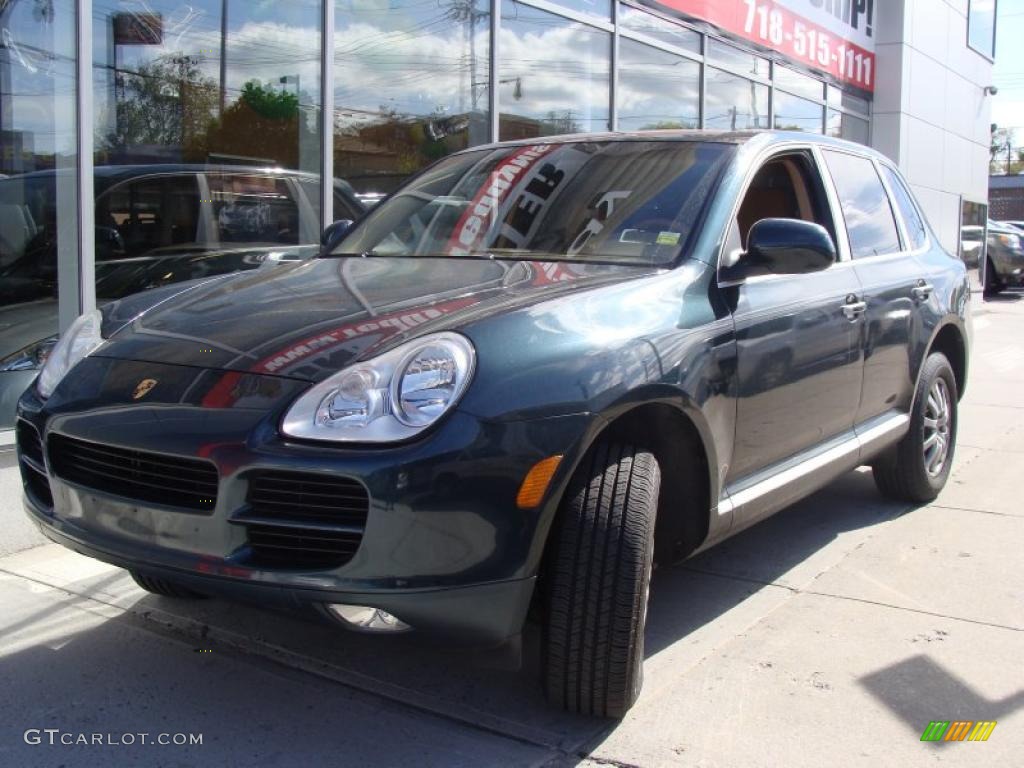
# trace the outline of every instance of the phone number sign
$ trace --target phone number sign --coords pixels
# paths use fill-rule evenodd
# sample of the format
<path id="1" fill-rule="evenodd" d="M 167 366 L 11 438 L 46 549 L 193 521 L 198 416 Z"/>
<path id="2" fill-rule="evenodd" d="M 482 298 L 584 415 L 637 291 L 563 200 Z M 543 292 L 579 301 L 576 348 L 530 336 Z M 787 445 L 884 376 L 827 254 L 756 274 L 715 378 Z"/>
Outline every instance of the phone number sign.
<path id="1" fill-rule="evenodd" d="M 869 92 L 874 90 L 876 74 L 874 47 L 874 0 L 657 0 L 657 3 L 779 52 L 791 60 L 827 73 L 843 82 Z"/>

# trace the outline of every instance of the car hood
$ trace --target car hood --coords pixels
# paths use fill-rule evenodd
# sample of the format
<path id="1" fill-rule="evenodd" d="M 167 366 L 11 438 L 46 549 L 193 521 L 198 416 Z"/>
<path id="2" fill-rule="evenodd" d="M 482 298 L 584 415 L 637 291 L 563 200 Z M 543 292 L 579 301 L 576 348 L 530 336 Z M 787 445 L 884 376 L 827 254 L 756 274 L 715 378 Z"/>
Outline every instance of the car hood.
<path id="1" fill-rule="evenodd" d="M 317 381 L 358 360 L 368 358 L 410 338 L 436 330 L 457 330 L 486 317 L 573 292 L 657 272 L 653 267 L 497 260 L 486 259 L 348 257 L 320 259 L 222 278 L 167 297 L 138 316 L 136 299 L 128 321 L 94 355 L 280 376 Z M 127 314 L 115 304 L 107 309 L 106 333 L 112 330 L 110 318 Z"/>

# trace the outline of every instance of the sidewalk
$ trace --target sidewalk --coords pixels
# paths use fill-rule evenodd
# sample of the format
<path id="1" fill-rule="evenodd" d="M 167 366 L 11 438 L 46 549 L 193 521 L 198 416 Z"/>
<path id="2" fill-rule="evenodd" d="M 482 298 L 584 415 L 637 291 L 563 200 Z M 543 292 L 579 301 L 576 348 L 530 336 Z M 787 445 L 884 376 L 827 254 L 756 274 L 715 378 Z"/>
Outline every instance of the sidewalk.
<path id="1" fill-rule="evenodd" d="M 488 660 L 402 638 L 382 639 L 345 633 L 304 619 L 210 600 L 185 604 L 143 594 L 122 572 L 48 544 L 0 558 L 0 713 L 0 765 L 244 765 L 435 765 L 802 766 L 1019 765 L 1024 738 L 1024 518 L 1020 500 L 1024 461 L 1024 301 L 1012 296 L 983 304 L 976 295 L 976 343 L 953 477 L 937 503 L 913 510 L 881 500 L 867 471 L 854 472 L 803 502 L 677 568 L 658 571 L 652 588 L 644 694 L 621 725 L 566 716 L 545 707 L 536 682 L 535 636 L 527 639 L 527 667 L 521 674 L 490 668 Z M 21 738 L 25 729 L 51 727 L 70 731 L 203 732 L 203 746 L 29 746 Z M 931 720 L 998 720 L 987 743 L 921 743 L 920 735 Z M 0 469 L 4 503 L 12 469 Z"/>

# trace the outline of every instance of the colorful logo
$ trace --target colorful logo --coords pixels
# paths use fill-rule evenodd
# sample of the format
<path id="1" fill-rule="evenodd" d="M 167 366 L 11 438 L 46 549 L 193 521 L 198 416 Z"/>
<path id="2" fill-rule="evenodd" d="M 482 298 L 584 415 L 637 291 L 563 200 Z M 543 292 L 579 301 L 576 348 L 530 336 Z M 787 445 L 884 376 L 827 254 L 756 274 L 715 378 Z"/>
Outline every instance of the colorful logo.
<path id="1" fill-rule="evenodd" d="M 925 729 L 920 740 L 932 742 L 943 741 L 987 741 L 997 723 L 996 721 L 931 721 Z"/>
<path id="2" fill-rule="evenodd" d="M 148 394 L 158 383 L 155 379 L 148 378 L 140 381 L 137 385 L 132 395 L 132 400 L 139 400 Z"/>

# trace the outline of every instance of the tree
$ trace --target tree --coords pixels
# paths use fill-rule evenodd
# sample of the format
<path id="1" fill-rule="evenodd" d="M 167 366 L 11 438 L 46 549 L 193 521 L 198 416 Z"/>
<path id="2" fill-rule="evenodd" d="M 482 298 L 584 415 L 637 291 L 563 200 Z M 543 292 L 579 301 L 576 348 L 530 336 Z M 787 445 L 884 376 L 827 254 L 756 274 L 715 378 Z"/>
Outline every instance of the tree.
<path id="1" fill-rule="evenodd" d="M 639 129 L 644 131 L 649 130 L 668 130 L 691 129 L 697 128 L 696 122 L 687 120 L 664 120 L 653 123 L 644 125 Z"/>
<path id="2" fill-rule="evenodd" d="M 1014 128 L 999 128 L 993 124 L 991 133 L 990 150 L 990 173 L 995 174 L 1003 173 L 1010 174 L 1015 174 L 1020 172 L 1022 166 L 1019 156 L 1017 161 L 1013 162 L 1015 141 Z"/>
<path id="3" fill-rule="evenodd" d="M 115 90 L 116 94 L 114 127 L 99 143 L 107 151 L 128 150 L 140 146 L 182 147 L 193 144 L 204 136 L 212 120 L 218 101 L 219 88 L 214 80 L 203 76 L 195 59 L 189 56 L 177 55 L 158 58 L 140 65 L 135 71 L 116 71 Z"/>
<path id="4" fill-rule="evenodd" d="M 275 90 L 269 85 L 265 87 L 255 80 L 245 83 L 239 100 L 244 103 L 260 116 L 272 120 L 287 120 L 298 117 L 299 111 L 299 99 L 296 94 L 285 91 Z"/>
<path id="5" fill-rule="evenodd" d="M 250 81 L 244 85 L 240 98 L 224 110 L 220 120 L 210 128 L 207 146 L 209 152 L 218 152 L 260 161 L 268 160 L 287 168 L 300 168 L 300 135 L 302 131 L 315 130 L 306 124 L 300 109 L 300 99 L 296 94 L 275 89 L 271 84 L 262 84 L 257 81 Z"/>
<path id="6" fill-rule="evenodd" d="M 564 134 L 579 133 L 582 129 L 580 125 L 576 120 L 572 109 L 560 113 L 553 110 L 549 111 L 545 117 L 540 122 L 542 135 L 553 134 Z"/>

